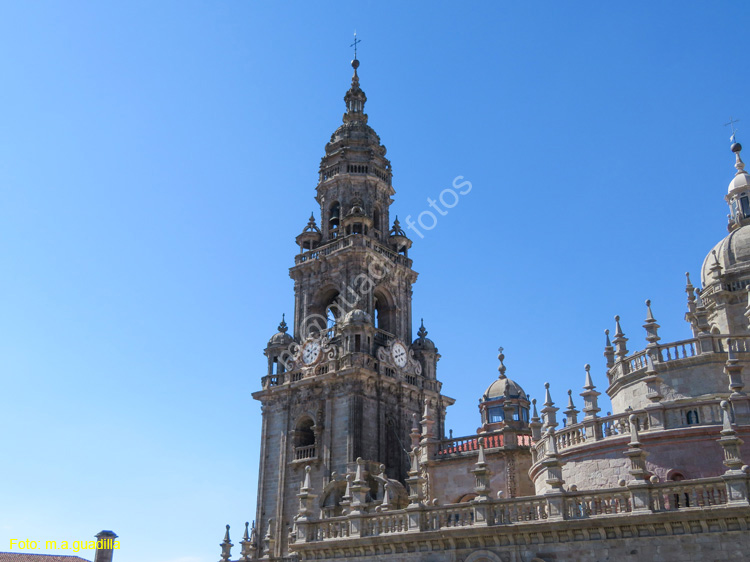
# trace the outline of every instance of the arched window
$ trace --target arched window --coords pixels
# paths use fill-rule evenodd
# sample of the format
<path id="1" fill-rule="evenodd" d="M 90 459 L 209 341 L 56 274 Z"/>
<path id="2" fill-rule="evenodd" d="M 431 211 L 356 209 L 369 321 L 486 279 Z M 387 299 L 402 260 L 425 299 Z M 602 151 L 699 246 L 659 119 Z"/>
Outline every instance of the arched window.
<path id="1" fill-rule="evenodd" d="M 379 207 L 376 206 L 373 213 L 373 221 L 374 229 L 377 231 L 382 232 L 381 225 L 381 215 Z"/>
<path id="2" fill-rule="evenodd" d="M 686 421 L 687 425 L 691 425 L 698 424 L 700 423 L 699 418 L 698 411 L 696 410 L 689 410 L 686 414 Z"/>
<path id="3" fill-rule="evenodd" d="M 329 225 L 330 229 L 331 237 L 334 238 L 338 236 L 338 230 L 340 223 L 340 206 L 339 202 L 335 202 L 330 206 L 329 217 Z"/>
<path id="4" fill-rule="evenodd" d="M 314 421 L 309 417 L 304 417 L 298 422 L 293 435 L 294 451 L 294 460 L 302 460 L 316 457 L 316 449 L 314 429 Z"/>

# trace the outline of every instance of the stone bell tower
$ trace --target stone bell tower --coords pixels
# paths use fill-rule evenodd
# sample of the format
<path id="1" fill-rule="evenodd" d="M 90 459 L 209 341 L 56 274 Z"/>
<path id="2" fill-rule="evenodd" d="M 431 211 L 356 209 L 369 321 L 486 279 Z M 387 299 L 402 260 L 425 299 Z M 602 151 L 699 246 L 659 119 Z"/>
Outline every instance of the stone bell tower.
<path id="1" fill-rule="evenodd" d="M 289 273 L 294 281 L 294 317 L 292 335 L 284 319 L 267 346 L 268 370 L 261 380 L 262 389 L 252 395 L 262 403 L 262 432 L 257 517 L 252 548 L 255 559 L 286 556 L 295 518 L 300 512 L 300 484 L 304 480 L 323 493 L 313 501 L 307 493 L 305 502 L 313 502 L 313 509 L 335 514 L 346 510 L 350 503 L 349 486 L 355 472 L 373 487 L 367 493 L 375 497 L 385 481 L 392 481 L 394 490 L 402 486 L 409 469 L 410 431 L 425 410 L 435 422 L 431 439 L 443 437 L 445 410 L 454 400 L 440 394 L 441 384 L 436 377 L 437 349 L 421 327 L 420 336 L 412 343 L 412 286 L 417 277 L 408 254 L 411 244 L 396 219 L 391 227 L 389 212 L 393 194 L 391 165 L 378 135 L 369 125 L 364 106 L 367 99 L 358 82 L 359 61 L 354 58 L 352 83 L 344 98 L 346 106 L 342 124 L 333 133 L 321 161 L 316 196 L 322 223 L 318 226 L 313 215 L 296 239 L 299 249 Z"/>

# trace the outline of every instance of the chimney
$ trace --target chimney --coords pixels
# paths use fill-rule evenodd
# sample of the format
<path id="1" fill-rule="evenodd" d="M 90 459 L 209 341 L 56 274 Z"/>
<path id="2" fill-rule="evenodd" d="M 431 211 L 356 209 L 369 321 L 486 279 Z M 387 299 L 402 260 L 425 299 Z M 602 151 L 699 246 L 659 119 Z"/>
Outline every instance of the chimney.
<path id="1" fill-rule="evenodd" d="M 94 562 L 112 562 L 113 556 L 113 551 L 115 547 L 115 540 L 118 536 L 113 531 L 107 530 L 103 530 L 96 535 L 97 543 L 97 547 Z"/>

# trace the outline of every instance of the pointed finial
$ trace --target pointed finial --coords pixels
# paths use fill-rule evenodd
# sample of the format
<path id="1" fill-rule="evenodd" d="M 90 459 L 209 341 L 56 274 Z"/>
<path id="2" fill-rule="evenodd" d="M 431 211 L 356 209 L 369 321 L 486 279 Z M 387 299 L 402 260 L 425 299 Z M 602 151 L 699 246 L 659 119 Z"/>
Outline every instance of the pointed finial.
<path id="1" fill-rule="evenodd" d="M 568 391 L 569 400 L 568 401 L 568 408 L 573 410 L 574 406 L 572 398 L 572 391 L 570 388 Z"/>
<path id="2" fill-rule="evenodd" d="M 486 464 L 485 458 L 484 445 L 484 437 L 479 437 L 477 441 L 478 441 L 478 444 L 479 450 L 477 462 L 476 464 Z"/>
<path id="3" fill-rule="evenodd" d="M 532 399 L 532 406 L 533 408 L 532 413 L 532 417 L 538 419 L 539 415 L 538 416 L 537 405 L 537 401 L 534 397 L 534 399 Z"/>
<path id="4" fill-rule="evenodd" d="M 730 405 L 728 401 L 722 400 L 720 404 L 720 407 L 722 411 L 723 432 L 726 431 L 733 431 L 732 428 L 731 416 Z"/>
<path id="5" fill-rule="evenodd" d="M 616 322 L 616 327 L 615 338 L 619 337 L 624 336 L 620 323 L 620 316 L 617 314 L 614 318 Z"/>
<path id="6" fill-rule="evenodd" d="M 584 367 L 586 373 L 585 384 L 583 388 L 586 390 L 592 390 L 596 387 L 595 386 L 592 381 L 590 371 L 590 364 L 586 364 Z"/>
<path id="7" fill-rule="evenodd" d="M 278 331 L 282 333 L 286 333 L 288 331 L 288 327 L 285 321 L 285 314 L 282 314 L 282 320 L 278 327 Z"/>
<path id="8" fill-rule="evenodd" d="M 502 379 L 506 378 L 505 376 L 506 368 L 503 362 L 505 356 L 503 352 L 504 350 L 503 346 L 498 348 L 499 353 L 497 357 L 499 361 L 500 365 L 499 364 L 498 370 L 500 374 L 498 379 Z"/>
<path id="9" fill-rule="evenodd" d="M 243 540 L 247 541 L 248 539 L 249 541 L 249 522 L 246 522 L 245 525 L 245 530 L 243 536 Z"/>
<path id="10" fill-rule="evenodd" d="M 427 336 L 428 332 L 425 328 L 423 318 L 421 320 L 421 325 L 418 331 L 418 335 L 420 339 L 424 339 Z"/>
<path id="11" fill-rule="evenodd" d="M 226 524 L 226 530 L 223 542 L 220 545 L 222 550 L 221 555 L 221 559 L 226 562 L 230 559 L 231 555 L 231 549 L 233 545 L 230 540 L 229 532 L 230 526 Z"/>
<path id="12" fill-rule="evenodd" d="M 616 347 L 615 355 L 622 361 L 627 355 L 628 351 L 626 346 L 626 342 L 628 341 L 623 332 L 620 323 L 620 315 L 615 316 L 616 326 L 616 331 L 614 340 L 613 340 Z M 610 358 L 611 357 L 607 356 L 608 366 L 610 366 Z M 606 351 L 604 355 L 608 355 Z"/>
<path id="13" fill-rule="evenodd" d="M 654 322 L 656 321 L 653 315 L 651 308 L 651 299 L 646 299 L 645 303 L 647 307 L 647 317 L 646 322 Z"/>
<path id="14" fill-rule="evenodd" d="M 546 406 L 550 406 L 554 405 L 554 402 L 552 401 L 549 389 L 550 387 L 550 383 L 546 382 L 544 386 L 545 386 L 545 400 L 544 405 Z"/>
<path id="15" fill-rule="evenodd" d="M 629 418 L 631 435 L 631 443 L 639 443 L 639 434 L 637 418 L 634 414 L 630 414 Z"/>
<path id="16" fill-rule="evenodd" d="M 651 308 L 651 300 L 646 300 L 647 312 L 647 317 L 643 326 L 647 333 L 646 339 L 650 345 L 654 345 L 661 339 L 658 335 L 659 326 L 656 320 L 653 315 Z"/>
<path id="17" fill-rule="evenodd" d="M 305 466 L 305 475 L 302 487 L 303 490 L 309 490 L 312 488 L 310 479 L 311 467 L 312 466 L 309 465 Z"/>

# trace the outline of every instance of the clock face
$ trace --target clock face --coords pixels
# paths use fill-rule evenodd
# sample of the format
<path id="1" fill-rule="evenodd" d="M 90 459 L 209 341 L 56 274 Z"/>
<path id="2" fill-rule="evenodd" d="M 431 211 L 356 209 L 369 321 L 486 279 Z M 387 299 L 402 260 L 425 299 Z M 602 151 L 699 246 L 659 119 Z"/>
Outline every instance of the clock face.
<path id="1" fill-rule="evenodd" d="M 392 354 L 395 364 L 399 367 L 404 367 L 407 362 L 407 353 L 405 348 L 402 344 L 397 342 L 393 345 L 392 350 Z"/>
<path id="2" fill-rule="evenodd" d="M 302 359 L 305 364 L 309 365 L 315 362 L 320 354 L 320 343 L 317 341 L 311 341 L 306 343 L 303 349 L 302 354 Z"/>

